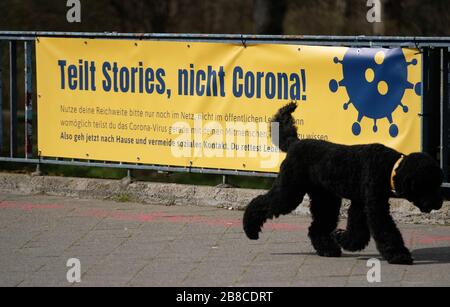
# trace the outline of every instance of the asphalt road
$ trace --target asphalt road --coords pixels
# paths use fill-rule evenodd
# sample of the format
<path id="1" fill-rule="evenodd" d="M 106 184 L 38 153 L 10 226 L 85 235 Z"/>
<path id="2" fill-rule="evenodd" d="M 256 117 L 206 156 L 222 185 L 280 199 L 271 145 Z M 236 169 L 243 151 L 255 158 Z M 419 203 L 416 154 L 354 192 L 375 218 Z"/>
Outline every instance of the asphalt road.
<path id="1" fill-rule="evenodd" d="M 164 206 L 77 199 L 49 196 L 23 196 L 0 194 L 0 286 L 152 286 L 187 287 L 294 286 L 450 286 L 450 226 L 412 225 L 399 225 L 407 245 L 412 251 L 416 261 L 414 266 L 389 265 L 384 261 L 380 261 L 380 271 L 369 275 L 380 277 L 381 282 L 369 282 L 367 278 L 368 271 L 375 268 L 367 266 L 369 258 L 380 258 L 373 243 L 362 253 L 346 253 L 340 258 L 322 258 L 315 255 L 307 237 L 308 217 L 286 216 L 266 224 L 260 241 L 251 241 L 246 238 L 241 227 L 242 212 L 213 208 L 186 206 Z M 81 283 L 68 282 L 68 274 L 71 281 L 80 277 Z M 69 259 L 77 259 L 79 263 L 72 262 L 67 266 Z"/>

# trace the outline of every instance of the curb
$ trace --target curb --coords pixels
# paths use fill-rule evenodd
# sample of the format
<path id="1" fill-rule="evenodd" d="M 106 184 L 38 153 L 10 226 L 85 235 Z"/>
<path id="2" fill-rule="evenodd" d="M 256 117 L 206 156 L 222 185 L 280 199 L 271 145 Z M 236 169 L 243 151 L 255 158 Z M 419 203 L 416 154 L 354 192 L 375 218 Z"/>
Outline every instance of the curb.
<path id="1" fill-rule="evenodd" d="M 0 192 L 13 194 L 28 195 L 40 194 L 87 199 L 96 199 L 129 202 L 136 202 L 144 204 L 173 206 L 177 205 L 190 205 L 206 207 L 224 208 L 231 210 L 243 210 L 253 198 L 266 192 L 265 190 L 216 187 L 185 185 L 177 184 L 146 182 L 129 182 L 117 180 L 64 177 L 44 176 L 34 176 L 23 174 L 0 173 Z M 450 202 L 446 200 L 441 210 L 435 211 L 430 214 L 423 214 L 405 199 L 391 199 L 391 211 L 393 216 L 398 222 L 420 224 L 438 224 L 445 225 L 450 224 Z M 305 197 L 304 201 L 299 206 L 294 213 L 298 215 L 309 215 L 309 198 Z M 349 202 L 345 199 L 341 215 L 345 217 Z"/>

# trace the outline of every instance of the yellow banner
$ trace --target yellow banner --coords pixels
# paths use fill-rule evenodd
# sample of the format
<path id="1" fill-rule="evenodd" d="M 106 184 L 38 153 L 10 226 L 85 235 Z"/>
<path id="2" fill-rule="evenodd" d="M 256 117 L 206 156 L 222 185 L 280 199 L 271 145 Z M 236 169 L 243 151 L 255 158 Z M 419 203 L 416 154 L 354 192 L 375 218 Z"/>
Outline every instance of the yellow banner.
<path id="1" fill-rule="evenodd" d="M 415 49 L 348 48 L 271 44 L 248 45 L 223 43 L 45 38 L 37 38 L 38 144 L 40 156 L 177 166 L 270 172 L 277 172 L 284 157 L 270 141 L 269 133 L 271 116 L 281 107 L 291 101 L 297 101 L 299 106 L 294 114 L 300 138 L 315 138 L 345 144 L 382 143 L 405 153 L 421 150 L 421 56 Z"/>

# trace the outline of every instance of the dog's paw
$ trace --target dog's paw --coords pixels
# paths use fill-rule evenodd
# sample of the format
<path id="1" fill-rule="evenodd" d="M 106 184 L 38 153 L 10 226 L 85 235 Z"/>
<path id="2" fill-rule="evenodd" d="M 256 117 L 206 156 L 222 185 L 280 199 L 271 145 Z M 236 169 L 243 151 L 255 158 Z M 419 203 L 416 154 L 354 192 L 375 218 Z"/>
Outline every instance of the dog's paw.
<path id="1" fill-rule="evenodd" d="M 258 240 L 259 238 L 259 234 L 262 230 L 262 226 L 266 218 L 262 218 L 254 217 L 252 218 L 245 218 L 243 228 L 245 233 L 250 240 Z"/>
<path id="2" fill-rule="evenodd" d="M 246 235 L 250 240 L 258 240 L 259 238 L 259 233 L 260 233 L 262 229 L 261 225 L 263 224 L 263 221 L 256 219 L 258 218 L 255 218 L 251 219 L 244 219 L 244 223 L 243 228 Z"/>
<path id="3" fill-rule="evenodd" d="M 248 229 L 244 229 L 245 232 L 247 236 L 250 240 L 258 240 L 259 238 L 259 231 L 253 231 Z"/>
<path id="4" fill-rule="evenodd" d="M 348 232 L 347 230 L 338 229 L 334 231 L 333 231 L 331 235 L 335 242 L 346 251 L 355 252 L 360 251 L 366 248 L 369 242 L 370 237 L 368 235 L 367 238 L 361 237 L 351 237 Z"/>
<path id="5" fill-rule="evenodd" d="M 411 265 L 412 265 L 414 261 L 410 253 L 397 253 L 399 254 L 394 254 L 388 258 L 385 260 L 387 260 L 389 264 Z"/>

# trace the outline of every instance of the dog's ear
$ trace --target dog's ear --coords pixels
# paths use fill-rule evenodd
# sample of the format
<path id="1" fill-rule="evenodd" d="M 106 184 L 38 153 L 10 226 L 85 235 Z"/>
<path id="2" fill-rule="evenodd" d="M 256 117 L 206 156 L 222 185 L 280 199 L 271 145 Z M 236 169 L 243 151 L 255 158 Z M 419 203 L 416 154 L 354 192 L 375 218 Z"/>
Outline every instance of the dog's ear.
<path id="1" fill-rule="evenodd" d="M 402 172 L 398 172 L 396 176 L 395 177 L 395 184 L 396 192 L 399 196 L 407 199 L 410 200 L 413 194 L 414 188 L 416 184 L 414 178 L 409 174 Z"/>
<path id="2" fill-rule="evenodd" d="M 396 175 L 394 178 L 395 187 L 397 195 L 398 195 L 411 201 L 414 195 L 414 192 L 417 185 L 416 174 L 415 176 L 416 169 L 413 167 L 414 163 L 411 163 L 414 158 L 414 155 L 409 155 L 404 158 L 403 162 L 399 166 L 397 170 Z"/>

